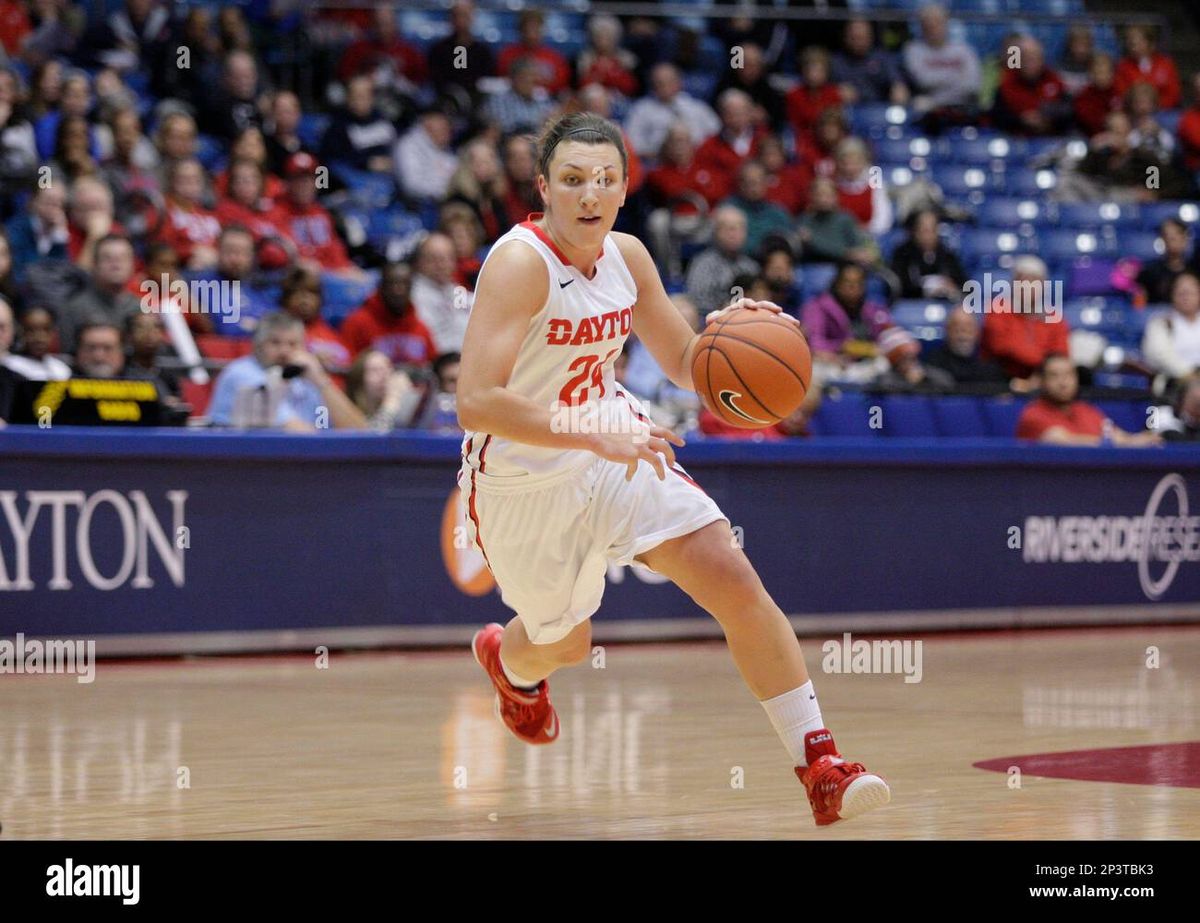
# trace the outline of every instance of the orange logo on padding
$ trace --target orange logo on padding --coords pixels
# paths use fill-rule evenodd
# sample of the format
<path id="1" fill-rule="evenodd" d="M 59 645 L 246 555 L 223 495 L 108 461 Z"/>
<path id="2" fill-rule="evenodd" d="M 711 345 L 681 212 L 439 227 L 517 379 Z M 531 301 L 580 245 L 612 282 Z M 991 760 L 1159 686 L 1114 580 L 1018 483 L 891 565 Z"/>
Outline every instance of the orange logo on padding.
<path id="1" fill-rule="evenodd" d="M 459 489 L 454 489 L 444 508 L 441 527 L 441 548 L 444 565 L 453 584 L 463 593 L 470 596 L 481 596 L 490 592 L 495 586 L 494 578 L 482 554 L 472 541 L 465 510 Z"/>

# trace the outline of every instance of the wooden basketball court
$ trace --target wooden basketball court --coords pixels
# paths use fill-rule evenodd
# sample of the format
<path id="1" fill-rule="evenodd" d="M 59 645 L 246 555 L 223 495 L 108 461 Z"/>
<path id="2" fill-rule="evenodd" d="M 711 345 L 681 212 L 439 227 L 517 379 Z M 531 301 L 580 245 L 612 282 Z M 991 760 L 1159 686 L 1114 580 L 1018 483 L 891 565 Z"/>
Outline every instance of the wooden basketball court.
<path id="1" fill-rule="evenodd" d="M 1200 626 L 923 636 L 921 682 L 905 684 L 903 676 L 822 673 L 821 637 L 803 642 L 824 713 L 843 752 L 888 778 L 894 802 L 872 815 L 818 830 L 765 713 L 743 687 L 721 642 L 606 646 L 602 669 L 585 664 L 556 675 L 550 686 L 565 732 L 555 745 L 535 749 L 517 742 L 493 717 L 491 688 L 466 649 L 418 653 L 333 653 L 325 670 L 311 656 L 236 657 L 101 663 L 91 686 L 67 676 L 0 676 L 0 821 L 3 838 L 844 838 L 1127 839 L 1200 837 Z M 1158 648 L 1158 667 L 1146 667 L 1149 647 Z"/>

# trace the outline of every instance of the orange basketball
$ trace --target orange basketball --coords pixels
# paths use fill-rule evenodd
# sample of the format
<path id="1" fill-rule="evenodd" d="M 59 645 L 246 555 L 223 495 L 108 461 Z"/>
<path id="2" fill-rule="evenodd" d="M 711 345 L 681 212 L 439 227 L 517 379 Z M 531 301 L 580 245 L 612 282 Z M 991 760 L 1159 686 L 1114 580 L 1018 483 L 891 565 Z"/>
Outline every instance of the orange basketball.
<path id="1" fill-rule="evenodd" d="M 757 429 L 769 426 L 788 416 L 800 406 L 811 382 L 812 358 L 808 344 L 795 323 L 767 310 L 741 308 L 708 325 L 701 335 L 694 357 L 692 369 L 693 383 L 709 410 L 727 423 L 740 428 Z"/>

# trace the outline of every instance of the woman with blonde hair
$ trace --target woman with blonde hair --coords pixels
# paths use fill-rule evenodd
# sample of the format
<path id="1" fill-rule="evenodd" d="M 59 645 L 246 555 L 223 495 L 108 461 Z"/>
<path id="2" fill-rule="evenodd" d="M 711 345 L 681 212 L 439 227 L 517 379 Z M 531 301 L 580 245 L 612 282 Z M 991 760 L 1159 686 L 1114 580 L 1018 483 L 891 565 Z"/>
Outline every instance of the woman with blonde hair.
<path id="1" fill-rule="evenodd" d="M 474 211 L 484 229 L 485 243 L 492 243 L 514 222 L 526 216 L 508 216 L 504 201 L 507 185 L 495 145 L 483 138 L 476 138 L 466 144 L 462 151 L 458 168 L 452 176 L 447 189 L 447 201 L 465 202 Z"/>

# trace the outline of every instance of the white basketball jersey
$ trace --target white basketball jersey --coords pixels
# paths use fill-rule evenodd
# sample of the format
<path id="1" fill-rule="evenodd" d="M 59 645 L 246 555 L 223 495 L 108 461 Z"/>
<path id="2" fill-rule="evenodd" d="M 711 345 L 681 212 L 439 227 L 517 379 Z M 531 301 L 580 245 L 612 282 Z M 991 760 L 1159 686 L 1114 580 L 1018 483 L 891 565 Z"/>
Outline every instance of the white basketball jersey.
<path id="1" fill-rule="evenodd" d="M 574 431 L 595 424 L 594 433 L 632 414 L 644 419 L 642 408 L 615 380 L 614 363 L 631 331 L 637 288 L 614 238 L 607 234 L 591 280 L 570 263 L 543 229 L 533 223 L 540 213 L 517 225 L 497 240 L 490 253 L 511 240 L 523 241 L 542 256 L 550 280 L 547 302 L 530 320 L 507 387 L 555 414 L 556 423 Z M 466 432 L 463 443 L 464 467 L 491 476 L 543 475 L 585 465 L 596 458 L 586 450 L 569 450 L 527 445 L 480 432 Z"/>

